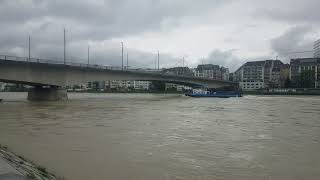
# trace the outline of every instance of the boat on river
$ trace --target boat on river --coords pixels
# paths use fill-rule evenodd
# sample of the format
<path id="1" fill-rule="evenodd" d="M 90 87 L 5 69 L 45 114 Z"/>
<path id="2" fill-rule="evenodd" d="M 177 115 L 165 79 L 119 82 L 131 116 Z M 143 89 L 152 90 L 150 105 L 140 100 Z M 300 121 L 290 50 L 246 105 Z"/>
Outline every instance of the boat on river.
<path id="1" fill-rule="evenodd" d="M 242 93 L 239 91 L 221 91 L 209 90 L 195 89 L 191 91 L 186 93 L 185 95 L 187 96 L 194 97 L 205 97 L 222 98 L 238 97 L 242 97 Z"/>

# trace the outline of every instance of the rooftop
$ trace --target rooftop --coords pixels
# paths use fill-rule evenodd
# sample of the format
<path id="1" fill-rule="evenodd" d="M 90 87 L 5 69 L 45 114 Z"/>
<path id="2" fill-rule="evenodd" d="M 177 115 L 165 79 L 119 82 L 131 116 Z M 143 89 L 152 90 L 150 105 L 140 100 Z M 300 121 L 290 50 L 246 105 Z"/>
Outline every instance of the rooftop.
<path id="1" fill-rule="evenodd" d="M 320 58 L 299 58 L 295 59 L 291 59 L 290 61 L 290 64 L 294 64 L 307 63 L 320 63 Z"/>

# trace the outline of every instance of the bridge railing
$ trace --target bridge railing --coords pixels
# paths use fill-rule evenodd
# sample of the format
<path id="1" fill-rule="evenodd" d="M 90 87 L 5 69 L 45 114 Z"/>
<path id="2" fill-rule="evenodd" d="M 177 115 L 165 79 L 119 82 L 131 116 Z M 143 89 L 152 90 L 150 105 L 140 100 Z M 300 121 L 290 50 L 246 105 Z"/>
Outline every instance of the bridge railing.
<path id="1" fill-rule="evenodd" d="M 124 67 L 124 69 L 121 68 L 123 67 L 115 66 L 106 66 L 94 64 L 88 64 L 72 62 L 66 62 L 62 61 L 45 59 L 35 58 L 22 57 L 6 55 L 0 55 L 0 60 L 15 61 L 24 62 L 28 62 L 46 64 L 56 64 L 69 66 L 76 67 L 84 67 L 98 69 L 115 70 L 141 72 L 160 73 L 162 72 L 154 70 L 153 71 L 149 69 L 147 70 L 139 68 L 135 68 Z"/>

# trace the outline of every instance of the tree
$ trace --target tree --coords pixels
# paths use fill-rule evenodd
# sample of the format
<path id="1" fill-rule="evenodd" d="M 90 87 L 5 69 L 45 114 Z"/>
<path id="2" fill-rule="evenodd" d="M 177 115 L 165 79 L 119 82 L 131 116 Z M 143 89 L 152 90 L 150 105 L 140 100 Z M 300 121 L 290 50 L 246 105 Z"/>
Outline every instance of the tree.
<path id="1" fill-rule="evenodd" d="M 80 86 L 78 85 L 74 85 L 73 88 L 73 90 L 78 89 L 80 89 Z"/>
<path id="2" fill-rule="evenodd" d="M 302 71 L 300 75 L 299 84 L 301 88 L 312 88 L 314 87 L 315 79 L 315 72 L 312 70 L 304 70 L 306 71 Z"/>
<path id="3" fill-rule="evenodd" d="M 150 84 L 150 89 L 158 91 L 165 91 L 165 82 L 157 81 L 152 81 L 151 86 Z"/>
<path id="4" fill-rule="evenodd" d="M 286 88 L 290 88 L 291 86 L 291 81 L 288 77 L 284 83 L 284 87 Z"/>
<path id="5" fill-rule="evenodd" d="M 99 82 L 98 81 L 94 81 L 92 84 L 92 89 L 96 91 L 100 90 L 99 89 Z"/>

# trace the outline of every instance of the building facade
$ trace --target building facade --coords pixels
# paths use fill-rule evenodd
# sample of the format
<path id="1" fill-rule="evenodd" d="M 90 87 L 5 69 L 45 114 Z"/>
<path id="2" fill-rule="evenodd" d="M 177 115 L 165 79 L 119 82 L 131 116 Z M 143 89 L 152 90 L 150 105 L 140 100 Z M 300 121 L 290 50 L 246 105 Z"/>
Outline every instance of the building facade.
<path id="1" fill-rule="evenodd" d="M 301 58 L 297 59 L 291 59 L 290 64 L 290 79 L 294 86 L 304 88 L 320 88 L 320 58 Z"/>
<path id="2" fill-rule="evenodd" d="M 314 47 L 314 58 L 320 58 L 320 39 L 316 41 L 315 40 Z"/>
<path id="3" fill-rule="evenodd" d="M 150 88 L 151 82 L 149 81 L 133 81 L 134 83 L 134 89 L 137 90 L 149 90 Z"/>
<path id="4" fill-rule="evenodd" d="M 239 87 L 244 90 L 254 90 L 272 87 L 279 87 L 281 86 L 280 79 L 281 74 L 281 70 L 283 63 L 279 60 L 267 60 L 263 61 L 256 61 L 248 62 L 243 65 L 234 73 L 233 74 L 233 79 L 235 82 L 239 82 Z"/>
<path id="5" fill-rule="evenodd" d="M 181 85 L 170 83 L 166 83 L 165 85 L 165 89 L 168 90 L 176 91 L 180 92 L 184 92 L 183 91 L 192 89 L 192 88 L 187 86 Z"/>
<path id="6" fill-rule="evenodd" d="M 6 84 L 1 82 L 0 83 L 0 91 L 4 91 L 5 89 Z"/>
<path id="7" fill-rule="evenodd" d="M 105 84 L 107 84 L 106 89 L 117 90 L 128 90 L 132 89 L 137 90 L 149 90 L 150 88 L 151 82 L 149 81 L 136 81 L 118 80 L 111 80 L 106 82 L 109 82 Z"/>
<path id="8" fill-rule="evenodd" d="M 194 76 L 197 77 L 206 78 L 216 80 L 224 80 L 228 81 L 229 79 L 229 69 L 218 65 L 209 64 L 206 64 L 202 65 L 198 65 L 198 66 L 194 71 Z"/>
<path id="9" fill-rule="evenodd" d="M 115 90 L 125 89 L 129 89 L 131 87 L 133 88 L 134 87 L 134 83 L 133 81 L 119 80 L 109 80 L 111 81 L 107 81 L 106 85 L 106 89 Z"/>
<path id="10" fill-rule="evenodd" d="M 187 67 L 173 67 L 175 68 L 164 69 L 163 68 L 162 73 L 171 75 L 182 76 L 193 76 L 193 73 L 191 69 Z"/>
<path id="11" fill-rule="evenodd" d="M 290 82 L 290 65 L 288 64 L 284 64 L 281 66 L 280 73 L 280 84 L 281 88 L 287 88 L 291 85 L 289 84 Z"/>

